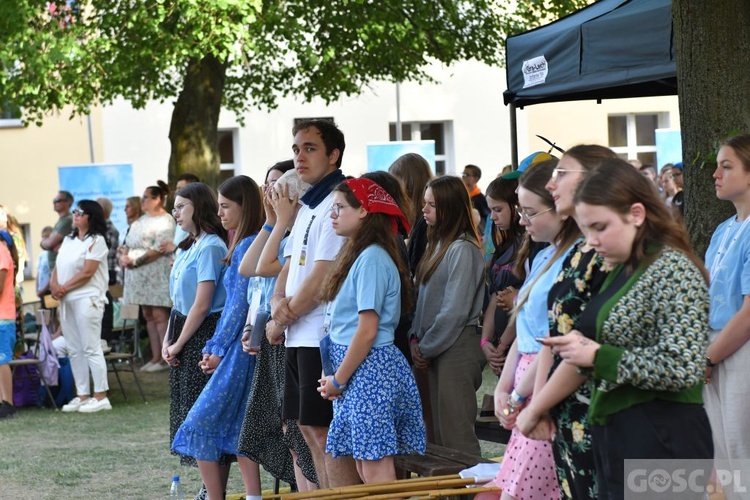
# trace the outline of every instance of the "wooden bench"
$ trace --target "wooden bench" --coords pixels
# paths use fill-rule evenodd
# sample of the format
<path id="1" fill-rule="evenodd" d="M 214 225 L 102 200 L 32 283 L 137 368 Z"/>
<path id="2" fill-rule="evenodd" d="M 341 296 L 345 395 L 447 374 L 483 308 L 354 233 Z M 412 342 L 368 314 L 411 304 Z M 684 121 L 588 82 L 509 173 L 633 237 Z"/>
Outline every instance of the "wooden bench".
<path id="1" fill-rule="evenodd" d="M 458 473 L 463 470 L 474 466 L 480 463 L 491 463 L 491 461 L 484 458 L 433 444 L 428 444 L 424 455 L 395 455 L 396 478 L 401 479 L 408 478 L 413 473 L 419 476 L 425 477 L 440 476 Z"/>
<path id="2" fill-rule="evenodd" d="M 500 425 L 500 423 L 496 417 L 484 416 L 486 417 L 479 417 L 475 423 L 475 433 L 478 439 L 485 441 L 489 441 L 501 444 L 506 444 L 510 438 L 511 432 Z"/>

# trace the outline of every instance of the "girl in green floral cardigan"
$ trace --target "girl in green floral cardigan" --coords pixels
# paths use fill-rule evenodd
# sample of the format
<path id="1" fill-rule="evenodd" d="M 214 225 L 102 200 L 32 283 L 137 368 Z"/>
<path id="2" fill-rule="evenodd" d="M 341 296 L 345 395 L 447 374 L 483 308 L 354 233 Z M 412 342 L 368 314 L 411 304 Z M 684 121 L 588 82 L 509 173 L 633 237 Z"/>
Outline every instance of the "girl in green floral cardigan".
<path id="1" fill-rule="evenodd" d="M 593 379 L 594 385 L 589 412 L 600 499 L 623 498 L 625 485 L 623 472 L 625 459 L 711 459 L 713 454 L 711 432 L 702 397 L 708 326 L 708 301 L 707 272 L 690 248 L 686 231 L 676 223 L 650 183 L 627 163 L 620 160 L 606 160 L 581 182 L 575 196 L 576 214 L 588 241 L 607 262 L 615 266 L 597 295 L 584 310 L 577 329 L 564 336 L 545 339 L 544 343 L 567 362 L 578 367 Z"/>

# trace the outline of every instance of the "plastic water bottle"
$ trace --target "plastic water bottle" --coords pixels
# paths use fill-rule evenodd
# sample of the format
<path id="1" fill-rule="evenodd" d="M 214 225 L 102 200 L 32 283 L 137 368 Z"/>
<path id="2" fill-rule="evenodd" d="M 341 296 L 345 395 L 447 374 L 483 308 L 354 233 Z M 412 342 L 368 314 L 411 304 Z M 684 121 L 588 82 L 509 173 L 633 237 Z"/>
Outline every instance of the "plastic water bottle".
<path id="1" fill-rule="evenodd" d="M 181 484 L 179 476 L 175 475 L 173 478 L 170 489 L 170 497 L 169 495 L 170 500 L 185 500 L 185 495 Z"/>

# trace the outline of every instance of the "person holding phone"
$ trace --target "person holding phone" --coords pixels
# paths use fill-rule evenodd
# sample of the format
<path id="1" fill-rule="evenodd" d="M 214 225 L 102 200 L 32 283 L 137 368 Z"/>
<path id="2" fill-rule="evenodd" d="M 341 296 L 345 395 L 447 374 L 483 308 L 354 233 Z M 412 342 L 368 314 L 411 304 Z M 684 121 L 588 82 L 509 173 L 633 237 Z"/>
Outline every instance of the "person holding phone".
<path id="1" fill-rule="evenodd" d="M 574 198 L 576 215 L 589 244 L 609 263 L 614 266 L 598 293 L 585 308 L 575 329 L 564 335 L 543 340 L 552 352 L 593 380 L 594 387 L 589 408 L 593 447 L 598 483 L 597 499 L 622 499 L 626 486 L 624 468 L 627 459 L 710 459 L 714 457 L 711 431 L 702 396 L 706 363 L 709 299 L 706 268 L 692 251 L 686 229 L 674 220 L 650 181 L 621 159 L 605 160 L 581 181 Z M 704 498 L 703 493 L 685 491 L 680 498 Z M 706 479 L 711 475 L 710 465 L 700 476 Z"/>

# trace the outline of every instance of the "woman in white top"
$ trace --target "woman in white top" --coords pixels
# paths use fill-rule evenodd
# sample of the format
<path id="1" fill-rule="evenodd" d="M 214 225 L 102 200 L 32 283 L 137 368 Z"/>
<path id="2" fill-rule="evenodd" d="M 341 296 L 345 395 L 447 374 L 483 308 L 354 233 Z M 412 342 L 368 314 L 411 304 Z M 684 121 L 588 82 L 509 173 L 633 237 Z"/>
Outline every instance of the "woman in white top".
<path id="1" fill-rule="evenodd" d="M 93 200 L 81 200 L 73 214 L 73 233 L 64 238 L 50 282 L 52 297 L 60 301 L 60 316 L 63 334 L 66 340 L 77 393 L 77 397 L 62 408 L 62 412 L 74 412 L 89 413 L 112 409 L 107 396 L 108 385 L 107 369 L 100 341 L 102 320 L 108 283 L 108 270 L 106 236 L 106 223 L 101 206 Z M 94 395 L 90 398 L 90 382 L 89 369 L 94 382 Z"/>

